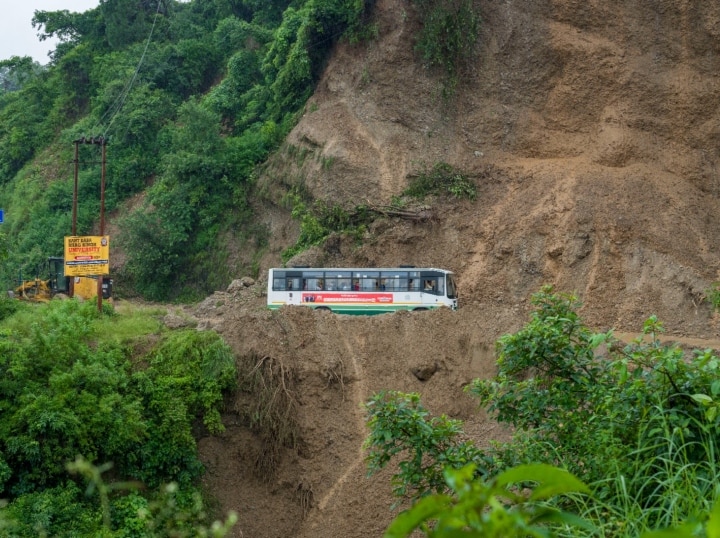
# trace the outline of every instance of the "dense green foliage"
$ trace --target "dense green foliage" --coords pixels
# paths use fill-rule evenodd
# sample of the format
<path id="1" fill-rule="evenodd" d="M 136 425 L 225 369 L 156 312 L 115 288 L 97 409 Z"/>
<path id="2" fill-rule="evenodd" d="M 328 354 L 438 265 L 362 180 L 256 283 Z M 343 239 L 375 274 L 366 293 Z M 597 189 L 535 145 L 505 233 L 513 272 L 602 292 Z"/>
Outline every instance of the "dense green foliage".
<path id="1" fill-rule="evenodd" d="M 83 486 L 67 473 L 66 465 L 81 456 L 90 464 L 111 464 L 113 480 L 139 482 L 146 488 L 130 497 L 121 494 L 109 498 L 112 528 L 119 531 L 118 536 L 150 536 L 144 533 L 122 534 L 121 529 L 147 527 L 136 509 L 162 498 L 162 484 L 176 484 L 178 505 L 184 509 L 195 505 L 196 480 L 202 472 L 192 428 L 199 418 L 211 432 L 223 431 L 219 415 L 223 392 L 235 388 L 236 370 L 232 353 L 216 333 L 191 330 L 162 334 L 157 323 L 138 315 L 115 314 L 112 308 L 100 315 L 94 304 L 55 300 L 46 305 L 26 305 L 0 322 L 0 495 L 10 501 L 4 515 L 16 522 L 13 536 L 96 536 L 103 523 L 103 511 L 96 498 L 86 497 Z M 133 342 L 142 335 L 142 327 L 159 335 L 159 343 L 143 357 L 132 356 Z M 134 333 L 134 340 L 120 336 L 127 332 Z"/>
<path id="2" fill-rule="evenodd" d="M 709 350 L 696 350 L 690 357 L 677 346 L 662 344 L 658 338 L 663 326 L 653 317 L 642 327 L 644 336 L 625 346 L 613 338 L 612 333 L 594 333 L 579 319 L 576 297 L 556 294 L 546 287 L 532 298 L 536 309 L 525 328 L 498 340 L 498 375 L 493 379 L 474 381 L 467 389 L 500 421 L 512 425 L 516 432 L 512 441 L 483 450 L 461 441 L 461 424 L 443 417 L 433 418 L 421 407 L 417 395 L 393 394 L 376 396 L 367 406 L 371 433 L 367 443 L 371 472 L 400 457 L 399 470 L 394 476 L 394 492 L 413 499 L 432 493 L 445 494 L 448 487 L 439 479 L 445 471 L 474 464 L 476 480 L 491 480 L 497 473 L 528 463 L 545 463 L 565 468 L 589 486 L 593 497 L 570 497 L 558 505 L 592 522 L 602 536 L 635 536 L 652 529 L 669 528 L 695 529 L 718 524 L 717 517 L 707 519 L 719 501 L 720 461 L 720 359 Z M 581 527 L 570 532 L 554 526 L 556 535 L 593 536 Z"/>
<path id="3" fill-rule="evenodd" d="M 194 0 L 190 2 L 117 0 L 83 13 L 37 11 L 33 21 L 42 36 L 61 39 L 48 66 L 40 67 L 26 58 L 13 58 L 0 64 L 0 192 L 5 205 L 9 244 L 9 261 L 0 268 L 0 277 L 9 288 L 15 278 L 33 274 L 44 258 L 62 254 L 62 237 L 70 234 L 74 167 L 74 139 L 101 134 L 108 138 L 106 208 L 110 211 L 129 198 L 149 188 L 140 202 L 124 215 L 118 240 L 127 254 L 122 290 L 134 289 L 149 299 L 195 298 L 228 283 L 231 275 L 220 270 L 227 255 L 221 237 L 247 225 L 250 213 L 248 197 L 253 187 L 253 167 L 264 160 L 294 124 L 321 73 L 329 51 L 343 35 L 354 39 L 363 34 L 371 0 L 308 0 L 265 2 L 254 0 Z M 77 234 L 90 234 L 99 216 L 100 147 L 92 145 L 79 145 L 79 206 Z M 46 157 L 40 151 L 50 147 Z"/>

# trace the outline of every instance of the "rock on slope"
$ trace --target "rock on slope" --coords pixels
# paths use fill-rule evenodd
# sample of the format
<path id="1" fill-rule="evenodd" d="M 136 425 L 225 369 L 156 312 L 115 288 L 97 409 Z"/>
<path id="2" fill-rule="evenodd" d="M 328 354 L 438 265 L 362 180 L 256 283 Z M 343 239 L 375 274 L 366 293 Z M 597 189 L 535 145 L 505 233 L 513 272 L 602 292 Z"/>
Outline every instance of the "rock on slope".
<path id="1" fill-rule="evenodd" d="M 493 374 L 493 343 L 500 334 L 519 328 L 526 318 L 529 295 L 546 282 L 580 295 L 584 320 L 599 329 L 637 330 L 648 315 L 657 314 L 672 335 L 710 338 L 717 333 L 704 292 L 719 277 L 720 181 L 718 174 L 720 5 L 698 0 L 619 1 L 534 0 L 476 1 L 483 20 L 476 60 L 449 104 L 438 99 L 438 81 L 414 57 L 412 38 L 420 22 L 410 0 L 377 0 L 374 8 L 380 36 L 369 44 L 339 45 L 288 146 L 317 157 L 290 165 L 278 156 L 263 181 L 272 189 L 273 177 L 299 177 L 315 197 L 350 206 L 369 200 L 383 204 L 402 191 L 422 163 L 447 162 L 469 174 L 479 186 L 477 201 L 431 200 L 432 220 L 422 223 L 388 220 L 377 222 L 361 248 L 339 242 L 316 256 L 314 261 L 335 265 L 432 265 L 455 270 L 461 283 L 461 307 L 458 312 L 402 313 L 363 319 L 335 316 L 299 309 L 271 314 L 263 310 L 262 286 L 207 299 L 203 317 L 231 342 L 239 356 L 276 361 L 291 370 L 300 428 L 299 450 L 283 452 L 274 474 L 259 479 L 251 470 L 264 446 L 229 410 L 225 437 L 202 439 L 201 448 L 209 469 L 208 484 L 224 508 L 240 512 L 238 536 L 287 537 L 380 536 L 391 518 L 388 475 L 366 480 L 361 446 L 365 433 L 360 405 L 376 390 L 419 391 L 430 410 L 466 420 L 469 434 L 479 442 L 504 433 L 481 416 L 460 390 L 471 378 Z M 293 228 L 277 213 L 267 215 L 277 250 L 293 241 Z M 423 382 L 412 373 L 420 367 L 436 372 Z M 263 260 L 263 267 L 279 264 L 276 250 Z"/>

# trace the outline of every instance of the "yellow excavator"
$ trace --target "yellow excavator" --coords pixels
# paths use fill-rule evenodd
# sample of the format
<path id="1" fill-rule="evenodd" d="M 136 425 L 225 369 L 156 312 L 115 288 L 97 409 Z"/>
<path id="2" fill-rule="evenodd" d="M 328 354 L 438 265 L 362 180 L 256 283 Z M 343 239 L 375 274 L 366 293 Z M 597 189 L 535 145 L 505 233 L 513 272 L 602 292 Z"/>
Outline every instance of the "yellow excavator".
<path id="1" fill-rule="evenodd" d="M 9 296 L 22 300 L 41 302 L 48 302 L 53 296 L 50 286 L 48 285 L 49 281 L 37 278 L 32 280 L 23 280 L 19 286 L 14 290 L 9 292 Z"/>
<path id="2" fill-rule="evenodd" d="M 48 279 L 43 279 L 37 276 L 33 279 L 23 280 L 21 274 L 16 288 L 8 292 L 8 296 L 23 300 L 37 302 L 47 302 L 58 294 L 70 295 L 71 279 L 73 288 L 73 296 L 84 299 L 88 299 L 98 296 L 97 277 L 86 276 L 80 277 L 64 277 L 64 257 L 49 257 L 37 273 L 45 275 Z M 103 299 L 112 299 L 112 279 L 105 277 L 102 283 L 102 293 Z"/>

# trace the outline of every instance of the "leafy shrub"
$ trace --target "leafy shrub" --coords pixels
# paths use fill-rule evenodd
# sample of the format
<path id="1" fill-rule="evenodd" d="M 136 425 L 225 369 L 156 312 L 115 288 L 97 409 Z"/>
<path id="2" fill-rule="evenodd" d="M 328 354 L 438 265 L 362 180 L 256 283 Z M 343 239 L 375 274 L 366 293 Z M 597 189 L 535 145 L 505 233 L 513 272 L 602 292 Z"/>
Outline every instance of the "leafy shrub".
<path id="1" fill-rule="evenodd" d="M 123 352 L 115 345 L 91 348 L 88 343 L 93 333 L 93 320 L 99 316 L 93 304 L 73 301 L 53 301 L 47 305 L 39 306 L 6 321 L 9 329 L 8 337 L 0 340 L 0 370 L 2 374 L 0 404 L 5 411 L 0 418 L 0 450 L 12 473 L 5 481 L 3 491 L 19 494 L 53 486 L 63 479 L 62 461 L 74 458 L 77 453 L 85 453 L 88 457 L 122 461 L 129 447 L 141 443 L 147 430 L 137 400 L 130 395 L 128 385 L 129 364 Z M 25 315 L 32 315 L 32 323 L 25 322 Z"/>
<path id="2" fill-rule="evenodd" d="M 208 529 L 208 517 L 200 494 L 196 488 L 182 489 L 174 482 L 165 484 L 148 496 L 144 496 L 139 493 L 140 484 L 129 482 L 117 482 L 107 483 L 103 477 L 103 473 L 111 469 L 112 465 L 94 466 L 81 457 L 77 457 L 75 461 L 68 464 L 67 468 L 70 473 L 81 475 L 88 483 L 87 495 L 97 495 L 100 507 L 97 511 L 102 513 L 102 528 L 96 527 L 92 536 L 115 536 L 111 529 L 119 529 L 118 535 L 124 538 L 163 538 L 169 536 L 181 538 L 186 537 L 211 537 L 219 538 L 226 536 L 237 520 L 236 514 L 231 512 L 225 522 L 214 521 Z"/>
<path id="3" fill-rule="evenodd" d="M 218 433 L 224 430 L 219 411 L 222 405 L 222 391 L 236 388 L 236 374 L 234 358 L 229 348 L 216 333 L 190 330 L 171 333 L 147 358 L 148 367 L 133 375 L 132 381 L 142 400 L 148 425 L 148 434 L 139 452 L 133 453 L 133 459 L 127 462 L 131 474 L 154 488 L 169 480 L 177 481 L 182 487 L 187 487 L 203 470 L 197 458 L 196 443 L 192 433 L 192 425 L 196 417 L 201 419 L 211 433 Z"/>
<path id="4" fill-rule="evenodd" d="M 365 441 L 365 448 L 369 450 L 367 460 L 369 473 L 373 473 L 383 469 L 396 455 L 402 455 L 403 461 L 399 464 L 400 472 L 393 476 L 393 493 L 399 497 L 417 498 L 433 492 L 442 493 L 448 488 L 443 474 L 445 468 L 459 468 L 471 463 L 476 464 L 478 472 L 485 472 L 484 454 L 470 442 L 460 442 L 459 438 L 462 433 L 460 421 L 450 419 L 446 416 L 430 417 L 428 412 L 420 403 L 420 396 L 415 393 L 388 392 L 375 395 L 365 406 L 368 417 L 367 422 L 371 433 Z"/>
<path id="5" fill-rule="evenodd" d="M 149 357 L 149 369 L 156 377 L 158 384 L 170 383 L 175 396 L 184 401 L 190 411 L 203 417 L 203 422 L 210 432 L 216 434 L 224 431 L 217 408 L 222 401 L 222 392 L 236 389 L 237 384 L 235 360 L 230 348 L 216 333 L 209 331 L 186 330 L 172 333 Z"/>
<path id="6" fill-rule="evenodd" d="M 325 201 L 317 200 L 309 207 L 296 191 L 288 194 L 287 199 L 292 205 L 292 217 L 300 221 L 300 235 L 295 245 L 291 246 L 282 253 L 283 264 L 297 254 L 310 247 L 321 243 L 333 233 L 347 234 L 359 239 L 369 223 L 372 222 L 373 217 L 366 206 L 356 206 L 351 212 L 338 205 L 330 205 Z"/>
<path id="7" fill-rule="evenodd" d="M 13 525 L 4 536 L 30 538 L 41 536 L 48 536 L 68 538 L 97 536 L 101 523 L 101 514 L 98 505 L 88 504 L 82 489 L 70 479 L 66 479 L 63 483 L 54 487 L 23 495 L 10 504 L 4 511 L 6 517 L 12 521 Z"/>
<path id="8" fill-rule="evenodd" d="M 0 321 L 1 321 L 13 315 L 19 310 L 25 306 L 22 302 L 17 300 L 6 297 L 0 297 Z"/>
<path id="9" fill-rule="evenodd" d="M 472 200 L 476 199 L 477 193 L 476 187 L 467 176 L 447 163 L 441 162 L 436 162 L 432 167 L 428 167 L 427 164 L 423 164 L 421 169 L 416 176 L 411 181 L 404 194 L 417 198 L 422 198 L 431 194 L 449 194 L 457 198 L 466 198 Z"/>
<path id="10" fill-rule="evenodd" d="M 577 304 L 575 296 L 554 295 L 551 288 L 545 288 L 532 299 L 537 308 L 529 324 L 517 334 L 504 336 L 498 343 L 498 375 L 494 380 L 475 380 L 470 389 L 499 419 L 529 433 L 535 441 L 525 445 L 537 459 L 542 456 L 537 447 L 553 447 L 544 457 L 560 458 L 568 468 L 590 483 L 605 477 L 609 468 L 627 475 L 629 462 L 624 454 L 638 446 L 653 446 L 657 456 L 666 454 L 672 444 L 686 445 L 683 440 L 698 439 L 706 432 L 712 438 L 720 439 L 720 416 L 717 405 L 720 384 L 717 380 L 720 362 L 710 351 L 700 352 L 687 359 L 679 347 L 662 345 L 656 337 L 662 330 L 662 324 L 652 317 L 645 322 L 642 333 L 651 337 L 649 344 L 639 340 L 625 347 L 613 340 L 611 332 L 595 334 L 584 325 L 575 311 Z M 699 445 L 687 452 L 688 461 L 694 465 L 707 460 L 706 449 L 715 450 L 714 446 Z M 601 344 L 606 344 L 606 357 L 598 357 Z M 657 424 L 648 430 L 642 426 L 648 424 Z M 657 435 L 667 430 L 668 436 Z"/>

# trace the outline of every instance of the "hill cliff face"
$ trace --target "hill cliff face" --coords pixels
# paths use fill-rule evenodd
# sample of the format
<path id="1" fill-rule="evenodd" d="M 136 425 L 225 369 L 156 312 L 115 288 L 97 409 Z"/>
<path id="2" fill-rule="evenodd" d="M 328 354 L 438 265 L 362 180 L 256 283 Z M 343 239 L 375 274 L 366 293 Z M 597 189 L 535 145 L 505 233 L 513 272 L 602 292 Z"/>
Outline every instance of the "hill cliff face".
<path id="1" fill-rule="evenodd" d="M 315 197 L 350 206 L 365 202 L 387 203 L 402 191 L 423 163 L 447 162 L 471 176 L 479 188 L 477 201 L 428 199 L 429 220 L 422 223 L 388 219 L 376 222 L 361 247 L 339 240 L 306 255 L 306 262 L 329 265 L 397 265 L 438 266 L 454 270 L 460 279 L 461 306 L 458 312 L 402 313 L 357 320 L 306 311 L 264 312 L 261 285 L 239 293 L 218 293 L 194 312 L 225 335 L 240 356 L 272 359 L 292 371 L 291 393 L 296 396 L 301 448 L 284 452 L 275 473 L 259 479 L 251 471 L 262 444 L 230 411 L 227 436 L 200 442 L 209 470 L 208 485 L 225 508 L 238 510 L 244 537 L 380 536 L 391 518 L 388 476 L 365 479 L 362 446 L 365 431 L 360 405 L 376 390 L 420 391 L 430 410 L 466 420 L 467 432 L 480 443 L 503 433 L 480 415 L 460 389 L 473 377 L 493 375 L 493 341 L 526 321 L 529 296 L 546 283 L 580 296 L 584 321 L 600 330 L 637 331 L 647 317 L 656 313 L 673 337 L 692 337 L 713 347 L 717 329 L 705 292 L 720 275 L 720 177 L 717 170 L 720 132 L 720 5 L 694 0 L 617 1 L 535 0 L 477 1 L 482 20 L 476 59 L 449 103 L 439 97 L 439 79 L 422 67 L 412 48 L 419 21 L 414 5 L 406 0 L 378 0 L 374 8 L 379 37 L 367 44 L 338 46 L 287 147 L 316 157 L 299 162 L 281 151 L 269 162 L 260 184 L 268 193 L 301 182 Z M 262 215 L 272 232 L 272 249 L 262 261 L 262 269 L 279 263 L 278 251 L 296 239 L 296 226 L 278 206 Z M 427 367 L 435 374 L 422 382 L 412 373 Z"/>
<path id="2" fill-rule="evenodd" d="M 428 74 L 412 51 L 417 18 L 411 2 L 380 0 L 375 6 L 381 37 L 366 46 L 342 46 L 337 50 L 304 117 L 287 142 L 320 156 L 299 172 L 315 197 L 352 205 L 368 200 L 386 202 L 403 190 L 420 163 L 447 162 L 473 176 L 481 192 L 476 203 L 437 204 L 435 224 L 402 232 L 394 222 L 374 234 L 378 245 L 353 254 L 358 260 L 391 265 L 404 262 L 448 266 L 459 273 L 465 303 L 490 300 L 520 302 L 545 282 L 580 295 L 593 322 L 616 326 L 635 325 L 640 317 L 654 313 L 677 331 L 697 318 L 708 319 L 708 309 L 699 312 L 703 293 L 718 276 L 720 178 L 717 171 L 720 129 L 718 69 L 720 62 L 720 8 L 703 2 L 580 2 L 568 1 L 478 2 L 483 21 L 476 62 L 463 79 L 455 99 L 445 105 L 439 97 L 439 81 Z"/>

